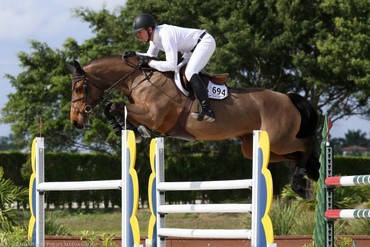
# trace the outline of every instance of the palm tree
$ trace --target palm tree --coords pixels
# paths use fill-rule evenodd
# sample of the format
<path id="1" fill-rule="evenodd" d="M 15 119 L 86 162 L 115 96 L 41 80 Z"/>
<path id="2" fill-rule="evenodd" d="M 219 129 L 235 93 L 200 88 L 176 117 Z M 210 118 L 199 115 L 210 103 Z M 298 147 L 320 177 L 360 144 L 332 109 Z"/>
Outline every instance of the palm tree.
<path id="1" fill-rule="evenodd" d="M 2 167 L 0 167 L 0 230 L 7 232 L 7 231 L 11 231 L 12 227 L 16 225 L 19 221 L 16 214 L 14 209 L 11 204 L 16 201 L 22 201 L 26 199 L 28 195 L 28 189 L 17 186 L 9 179 L 4 179 L 4 172 Z"/>
<path id="2" fill-rule="evenodd" d="M 354 146 L 352 145 L 367 147 L 369 142 L 369 141 L 366 137 L 367 134 L 363 132 L 360 130 L 355 131 L 353 130 L 348 130 L 348 131 L 345 135 L 345 139 L 344 146 Z"/>

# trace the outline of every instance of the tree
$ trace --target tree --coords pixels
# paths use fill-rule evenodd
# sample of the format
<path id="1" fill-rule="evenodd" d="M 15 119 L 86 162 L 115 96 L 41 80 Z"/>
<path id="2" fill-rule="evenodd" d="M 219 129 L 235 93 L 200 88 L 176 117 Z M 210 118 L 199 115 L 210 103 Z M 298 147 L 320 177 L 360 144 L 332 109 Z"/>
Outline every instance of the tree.
<path id="1" fill-rule="evenodd" d="M 205 26 L 210 32 L 222 37 L 216 40 L 219 48 L 216 55 L 216 67 L 227 66 L 227 71 L 232 71 L 235 80 L 245 86 L 264 86 L 284 92 L 290 90 L 304 94 L 321 111 L 327 111 L 333 121 L 349 115 L 362 115 L 369 114 L 370 76 L 370 62 L 369 58 L 370 48 L 368 17 L 370 13 L 370 8 L 367 1 L 361 0 L 348 1 L 344 0 L 308 1 L 297 1 L 282 0 L 278 1 L 248 1 L 244 4 L 238 1 L 223 7 L 231 9 L 223 12 L 228 14 L 219 17 L 216 23 L 208 21 Z"/>
<path id="2" fill-rule="evenodd" d="M 2 121 L 11 124 L 16 140 L 24 146 L 28 145 L 31 138 L 39 134 L 39 115 L 43 118 L 45 132 L 53 137 L 46 141 L 51 150 L 75 150 L 82 147 L 91 150 L 110 152 L 117 149 L 119 141 L 108 127 L 100 109 L 94 112 L 89 130 L 81 132 L 72 129 L 68 120 L 71 81 L 66 61 L 78 58 L 84 65 L 93 59 L 112 54 L 120 54 L 125 50 L 145 51 L 148 46 L 137 41 L 132 32 L 132 21 L 137 14 L 145 12 L 153 13 L 158 22 L 205 29 L 215 36 L 218 47 L 207 69 L 211 72 L 230 72 L 230 85 L 245 87 L 255 86 L 269 88 L 283 92 L 292 91 L 301 93 L 307 98 L 322 112 L 327 111 L 333 121 L 345 116 L 358 115 L 369 115 L 370 77 L 370 46 L 368 18 L 370 14 L 370 6 L 366 0 L 330 0 L 318 1 L 282 0 L 262 1 L 258 0 L 232 1 L 227 4 L 214 0 L 207 1 L 191 0 L 166 1 L 162 0 L 153 1 L 149 0 L 138 1 L 128 0 L 125 6 L 113 13 L 104 9 L 98 12 L 92 11 L 87 8 L 76 9 L 75 15 L 90 24 L 94 36 L 80 45 L 73 39 L 67 39 L 62 48 L 54 50 L 44 44 L 35 41 L 31 42 L 32 54 L 20 53 L 19 58 L 24 71 L 16 76 L 7 76 L 17 91 L 10 95 L 9 101 L 3 110 Z"/>
<path id="3" fill-rule="evenodd" d="M 332 138 L 331 142 L 334 148 L 334 153 L 341 153 L 341 148 L 351 146 L 355 146 L 370 147 L 370 139 L 367 139 L 366 134 L 360 130 L 348 130 L 347 134 L 346 132 L 344 138 Z"/>
<path id="4" fill-rule="evenodd" d="M 15 185 L 11 180 L 4 178 L 4 172 L 2 167 L 0 167 L 0 231 L 9 231 L 20 222 L 16 213 L 15 212 L 14 208 L 12 208 L 11 203 L 14 203 L 16 201 L 25 201 L 28 195 L 28 190 Z"/>
<path id="5" fill-rule="evenodd" d="M 366 137 L 367 134 L 363 132 L 360 130 L 349 130 L 345 135 L 345 140 L 343 144 L 345 146 L 349 146 L 353 145 L 366 147 L 369 145 L 369 141 Z"/>
<path id="6" fill-rule="evenodd" d="M 19 150 L 19 149 L 14 142 L 14 137 L 11 133 L 8 137 L 2 136 L 4 137 L 0 137 L 0 151 Z"/>
<path id="7" fill-rule="evenodd" d="M 58 150 L 59 143 L 68 146 L 68 137 L 73 133 L 66 117 L 68 115 L 69 107 L 70 85 L 63 83 L 69 81 L 68 71 L 65 62 L 66 57 L 61 50 L 53 50 L 46 44 L 35 41 L 31 41 L 31 47 L 33 51 L 30 55 L 23 52 L 18 53 L 21 64 L 24 69 L 17 77 L 6 75 L 17 92 L 9 95 L 9 100 L 3 110 L 3 116 L 2 120 L 6 123 L 12 123 L 12 129 L 16 143 L 23 147 L 27 147 L 33 138 L 41 134 L 40 125 L 40 117 L 44 123 L 42 132 L 49 133 L 48 144 L 54 147 Z M 74 137 L 79 136 L 75 132 Z"/>

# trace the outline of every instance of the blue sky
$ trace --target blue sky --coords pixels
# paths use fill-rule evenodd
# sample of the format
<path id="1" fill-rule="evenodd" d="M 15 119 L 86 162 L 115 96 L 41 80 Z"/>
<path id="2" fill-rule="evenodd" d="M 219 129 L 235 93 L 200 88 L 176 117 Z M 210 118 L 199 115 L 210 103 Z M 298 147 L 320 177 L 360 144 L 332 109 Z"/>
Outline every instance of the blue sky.
<path id="1" fill-rule="evenodd" d="M 87 7 L 94 10 L 100 10 L 104 7 L 112 12 L 118 6 L 125 4 L 126 0 L 0 0 L 0 45 L 1 49 L 0 64 L 0 108 L 3 108 L 7 101 L 7 95 L 14 91 L 9 82 L 4 76 L 6 74 L 16 75 L 21 72 L 17 55 L 20 52 L 30 52 L 30 40 L 35 40 L 46 43 L 53 48 L 60 48 L 65 40 L 70 37 L 74 38 L 80 43 L 92 36 L 88 23 L 83 22 L 79 19 L 73 17 L 72 9 L 80 7 Z M 10 125 L 0 124 L 0 136 L 8 136 L 10 132 Z"/>
<path id="2" fill-rule="evenodd" d="M 30 52 L 29 40 L 33 39 L 38 41 L 47 43 L 51 48 L 60 48 L 62 44 L 67 38 L 71 37 L 75 39 L 80 43 L 92 36 L 88 24 L 72 16 L 72 9 L 79 7 L 87 7 L 98 11 L 104 7 L 112 12 L 118 6 L 122 6 L 126 0 L 0 0 L 0 45 L 1 49 L 0 64 L 0 109 L 4 106 L 7 101 L 7 95 L 14 91 L 8 80 L 3 77 L 6 74 L 16 75 L 21 72 L 17 55 L 19 51 Z M 360 130 L 366 133 L 368 138 L 370 138 L 370 121 L 355 117 L 335 122 L 332 131 L 332 137 L 343 137 L 348 130 Z M 0 124 L 0 136 L 9 136 L 11 126 Z"/>

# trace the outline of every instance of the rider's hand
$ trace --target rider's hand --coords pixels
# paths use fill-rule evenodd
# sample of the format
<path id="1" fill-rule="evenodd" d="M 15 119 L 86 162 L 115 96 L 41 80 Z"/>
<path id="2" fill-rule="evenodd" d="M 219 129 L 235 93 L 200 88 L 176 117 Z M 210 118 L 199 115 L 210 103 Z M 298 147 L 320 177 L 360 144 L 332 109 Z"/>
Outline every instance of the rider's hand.
<path id="1" fill-rule="evenodd" d="M 146 56 L 139 56 L 139 66 L 142 67 L 149 67 L 148 63 L 151 61 L 151 58 Z"/>
<path id="2" fill-rule="evenodd" d="M 123 56 L 124 58 L 136 56 L 136 52 L 132 51 L 124 51 Z"/>

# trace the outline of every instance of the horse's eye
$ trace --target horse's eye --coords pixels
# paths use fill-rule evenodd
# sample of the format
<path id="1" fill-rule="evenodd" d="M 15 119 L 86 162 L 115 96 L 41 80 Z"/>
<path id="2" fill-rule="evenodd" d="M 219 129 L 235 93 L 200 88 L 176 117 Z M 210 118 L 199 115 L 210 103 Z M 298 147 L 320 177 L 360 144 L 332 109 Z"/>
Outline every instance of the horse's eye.
<path id="1" fill-rule="evenodd" d="M 82 93 L 83 93 L 83 87 L 76 87 L 75 90 L 75 92 L 79 94 Z"/>

